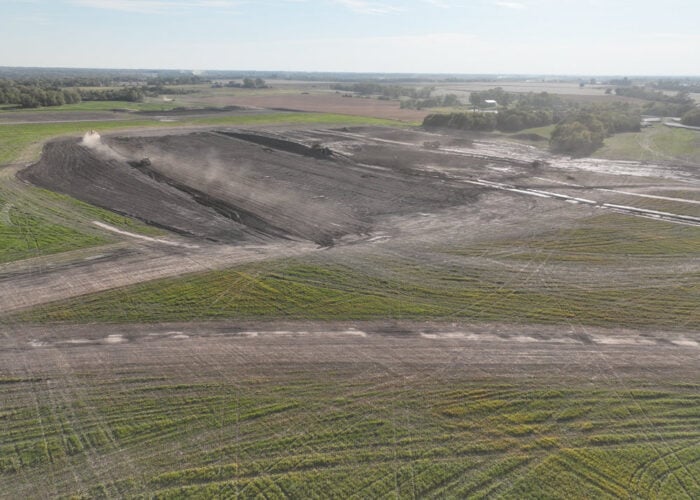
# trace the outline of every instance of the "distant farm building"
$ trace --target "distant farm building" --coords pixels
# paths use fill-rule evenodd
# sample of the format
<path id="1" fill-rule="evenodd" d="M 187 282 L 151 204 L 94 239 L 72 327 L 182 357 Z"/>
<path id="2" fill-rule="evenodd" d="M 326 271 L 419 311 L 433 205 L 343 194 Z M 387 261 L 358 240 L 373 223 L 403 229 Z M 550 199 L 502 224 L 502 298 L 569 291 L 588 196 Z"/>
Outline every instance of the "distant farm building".
<path id="1" fill-rule="evenodd" d="M 496 107 L 498 106 L 498 102 L 495 100 L 484 100 L 484 107 Z"/>

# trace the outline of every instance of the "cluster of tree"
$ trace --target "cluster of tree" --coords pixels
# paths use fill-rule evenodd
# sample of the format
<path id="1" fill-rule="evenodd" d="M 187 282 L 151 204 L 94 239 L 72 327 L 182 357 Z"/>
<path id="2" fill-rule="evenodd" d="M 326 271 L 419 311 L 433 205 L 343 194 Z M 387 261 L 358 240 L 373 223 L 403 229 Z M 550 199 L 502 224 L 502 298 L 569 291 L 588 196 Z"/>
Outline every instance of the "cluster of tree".
<path id="1" fill-rule="evenodd" d="M 488 90 L 477 92 L 471 92 L 469 100 L 474 107 L 482 107 L 485 105 L 485 101 L 490 100 L 496 100 L 500 106 L 508 106 L 516 98 L 515 94 L 506 92 L 500 87 L 496 87 Z"/>
<path id="2" fill-rule="evenodd" d="M 15 84 L 27 86 L 34 86 L 42 88 L 56 88 L 79 87 L 93 87 L 110 86 L 115 84 L 115 80 L 111 78 L 89 77 L 79 77 L 48 78 L 21 78 L 11 79 Z"/>
<path id="3" fill-rule="evenodd" d="M 490 116 L 484 120 L 478 119 L 474 121 L 471 117 L 475 115 L 480 117 L 481 113 L 458 113 L 451 115 L 451 119 L 446 119 L 449 124 L 445 125 L 445 119 L 432 115 L 427 121 L 426 126 L 445 126 L 467 130 L 493 130 L 497 129 L 506 132 L 516 132 L 524 129 L 549 125 L 564 118 L 571 105 L 567 105 L 562 99 L 546 92 L 519 94 L 505 92 L 501 87 L 470 94 L 470 104 L 480 108 L 486 100 L 494 99 L 501 105 L 497 113 L 485 113 Z M 493 123 L 490 129 L 484 127 L 484 123 Z"/>
<path id="4" fill-rule="evenodd" d="M 689 111 L 684 114 L 681 121 L 684 125 L 691 126 L 700 126 L 700 108 L 696 107 Z"/>
<path id="5" fill-rule="evenodd" d="M 429 99 L 434 91 L 434 87 L 425 87 L 421 88 L 413 87 L 408 87 L 397 85 L 389 85 L 372 82 L 360 82 L 362 83 L 344 84 L 339 83 L 331 85 L 331 89 L 341 91 L 354 93 L 366 96 L 375 95 L 393 99 L 397 99 L 401 97 L 407 97 L 413 99 Z"/>
<path id="6" fill-rule="evenodd" d="M 181 85 L 191 85 L 210 82 L 209 80 L 193 74 L 179 74 L 177 75 L 159 75 L 153 78 L 149 78 L 146 83 L 149 86 Z"/>
<path id="7" fill-rule="evenodd" d="M 145 87 L 119 87 L 121 88 L 107 89 L 81 89 L 79 92 L 83 101 L 115 101 L 142 102 L 146 94 Z"/>
<path id="8" fill-rule="evenodd" d="M 254 78 L 247 77 L 243 79 L 242 88 L 266 88 L 268 87 L 265 82 L 262 78 Z"/>
<path id="9" fill-rule="evenodd" d="M 612 105 L 603 106 L 599 105 L 585 108 L 571 114 L 557 125 L 552 133 L 550 144 L 551 149 L 555 152 L 581 156 L 588 155 L 603 145 L 604 139 L 616 133 L 639 131 L 641 126 L 641 115 L 639 109 L 625 104 L 616 103 Z"/>
<path id="10" fill-rule="evenodd" d="M 225 83 L 216 82 L 212 84 L 212 88 L 222 88 L 226 87 L 233 88 L 270 88 L 262 78 L 256 78 L 244 77 L 241 82 L 231 80 L 224 84 Z"/>
<path id="11" fill-rule="evenodd" d="M 42 81 L 49 82 L 55 86 L 65 87 L 82 86 L 113 86 L 120 83 L 129 82 L 144 82 L 155 76 L 178 76 L 184 74 L 179 70 L 148 70 L 116 69 L 52 68 L 8 67 L 0 67 L 0 77 L 25 82 L 29 81 L 34 82 Z"/>
<path id="12" fill-rule="evenodd" d="M 166 87 L 162 85 L 148 85 L 150 86 L 141 87 L 145 95 L 151 97 L 157 97 L 164 94 L 179 95 L 183 95 L 192 94 L 198 91 L 194 89 L 185 88 L 181 87 Z"/>
<path id="13" fill-rule="evenodd" d="M 514 107 L 501 110 L 497 115 L 497 128 L 502 131 L 507 132 L 516 132 L 524 129 L 545 126 L 552 124 L 553 120 L 554 114 L 551 110 L 543 109 L 536 109 L 524 107 Z"/>
<path id="14" fill-rule="evenodd" d="M 498 113 L 464 112 L 445 114 L 430 114 L 423 120 L 423 127 L 443 127 L 475 131 L 489 131 L 498 130 L 506 132 L 513 132 L 529 128 L 550 125 L 552 121 L 552 112 L 545 110 L 527 110 L 515 108 L 502 110 Z"/>
<path id="15" fill-rule="evenodd" d="M 675 91 L 679 92 L 700 93 L 700 80 L 696 78 L 692 79 L 682 79 L 660 80 L 654 84 L 654 87 L 663 90 Z"/>
<path id="16" fill-rule="evenodd" d="M 492 131 L 497 129 L 501 131 L 512 132 L 524 129 L 552 124 L 556 120 L 557 125 L 552 133 L 551 148 L 556 152 L 577 155 L 587 155 L 602 145 L 605 138 L 616 133 L 640 130 L 641 116 L 639 108 L 625 103 L 613 103 L 613 104 L 582 107 L 572 106 L 560 120 L 556 118 L 556 113 L 551 109 L 536 109 L 525 106 L 514 106 L 502 109 L 497 113 L 467 112 L 446 114 L 431 114 L 424 119 L 423 126 L 428 127 L 443 127 L 474 131 Z"/>
<path id="17" fill-rule="evenodd" d="M 24 108 L 34 108 L 42 106 L 58 106 L 80 102 L 81 98 L 80 94 L 74 89 L 63 89 L 45 86 L 20 84 L 10 80 L 0 80 L 0 104 L 9 104 Z"/>
<path id="18" fill-rule="evenodd" d="M 610 85 L 621 87 L 631 86 L 633 82 L 627 77 L 625 77 L 621 79 L 612 79 L 607 83 Z"/>
<path id="19" fill-rule="evenodd" d="M 242 88 L 243 86 L 241 82 L 231 80 L 226 83 L 219 82 L 215 82 L 210 86 L 213 88 Z"/>
<path id="20" fill-rule="evenodd" d="M 655 116 L 681 116 L 690 110 L 695 106 L 694 100 L 690 97 L 686 91 L 678 91 L 676 95 L 667 95 L 660 91 L 644 87 L 631 86 L 629 87 L 619 87 L 615 89 L 616 95 L 635 98 L 650 101 L 641 111 L 645 114 Z"/>
<path id="21" fill-rule="evenodd" d="M 514 94 L 514 99 L 518 107 L 550 110 L 554 113 L 565 111 L 571 107 L 571 103 L 567 102 L 559 96 L 544 91 L 537 93 L 532 92 L 520 94 Z"/>
<path id="22" fill-rule="evenodd" d="M 115 101 L 142 102 L 146 96 L 156 96 L 164 94 L 185 94 L 195 92 L 191 89 L 167 87 L 163 85 L 135 86 L 124 86 L 113 88 L 62 88 L 54 86 L 45 80 L 37 79 L 28 83 L 12 80 L 0 79 L 0 104 L 9 104 L 24 108 L 31 108 L 78 103 L 82 101 Z M 265 88 L 265 82 L 259 78 L 248 84 L 253 88 Z M 245 86 L 245 82 L 240 86 Z"/>
<path id="23" fill-rule="evenodd" d="M 497 123 L 497 114 L 493 113 L 465 112 L 442 114 L 431 114 L 425 117 L 423 122 L 423 126 L 428 127 L 441 127 L 473 131 L 491 131 L 495 130 Z"/>
<path id="24" fill-rule="evenodd" d="M 419 109 L 441 107 L 452 107 L 462 105 L 458 97 L 454 94 L 447 94 L 442 96 L 436 96 L 425 99 L 405 99 L 401 101 L 400 107 L 407 109 Z"/>

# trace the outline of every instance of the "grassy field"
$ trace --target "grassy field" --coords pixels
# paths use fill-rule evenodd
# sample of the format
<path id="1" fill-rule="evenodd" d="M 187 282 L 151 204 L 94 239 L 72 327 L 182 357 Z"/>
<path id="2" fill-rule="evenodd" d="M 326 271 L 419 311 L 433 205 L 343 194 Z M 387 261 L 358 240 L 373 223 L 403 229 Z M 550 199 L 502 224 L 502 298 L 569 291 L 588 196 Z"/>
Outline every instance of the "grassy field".
<path id="1" fill-rule="evenodd" d="M 700 131 L 695 131 L 668 127 L 661 125 L 656 125 L 635 133 L 627 133 L 617 134 L 606 139 L 604 147 L 597 151 L 594 155 L 595 157 L 620 160 L 655 161 L 667 161 L 700 162 Z"/>
<path id="2" fill-rule="evenodd" d="M 21 185 L 14 179 L 3 179 L 0 183 L 0 263 L 35 257 L 106 244 L 116 240 L 113 236 L 96 228 L 92 221 L 105 223 L 124 230 L 139 234 L 153 236 L 164 235 L 163 231 L 146 225 L 138 221 L 79 201 L 67 196 L 38 188 Z"/>
<path id="3" fill-rule="evenodd" d="M 583 219 L 573 227 L 542 232 L 520 239 L 497 239 L 456 251 L 464 255 L 480 255 L 487 251 L 510 259 L 527 260 L 539 260 L 601 264 L 620 264 L 632 258 L 648 259 L 657 258 L 675 258 L 694 257 L 700 247 L 700 228 L 655 221 L 615 214 L 606 214 Z"/>
<path id="4" fill-rule="evenodd" d="M 183 105 L 173 101 L 166 101 L 155 99 L 148 99 L 143 102 L 113 101 L 86 101 L 74 104 L 68 104 L 60 106 L 55 106 L 39 108 L 22 108 L 18 109 L 10 107 L 0 108 L 1 111 L 16 113 L 33 113 L 31 114 L 50 112 L 77 111 L 106 111 L 121 110 L 144 111 L 165 111 L 173 109 Z M 0 112 L 0 121 L 2 118 L 2 112 Z"/>
<path id="5" fill-rule="evenodd" d="M 218 498 L 225 497 L 258 498 L 695 498 L 700 497 L 700 386 L 691 382 L 599 382 L 597 388 L 571 379 L 536 376 L 527 380 L 467 376 L 462 372 L 418 365 L 389 373 L 384 366 L 371 360 L 307 367 L 286 363 L 242 368 L 224 359 L 236 353 L 222 344 L 219 356 L 194 348 L 206 361 L 193 354 L 175 363 L 183 348 L 175 345 L 150 360 L 147 347 L 134 367 L 90 361 L 70 351 L 64 360 L 77 370 L 61 373 L 51 360 L 28 376 L 0 371 L 0 396 L 2 400 L 3 441 L 0 445 L 0 496 L 28 496 L 39 491 L 56 498 Z M 122 360 L 123 351 L 112 349 L 113 355 Z"/>
<path id="6" fill-rule="evenodd" d="M 624 133 L 616 134 L 605 139 L 604 146 L 593 153 L 592 157 L 605 159 L 656 162 L 671 162 L 676 161 L 696 163 L 700 161 L 700 132 L 668 127 L 661 125 L 656 125 L 634 133 Z M 548 149 L 548 142 L 556 125 L 549 126 L 526 129 L 516 133 L 498 135 L 544 149 Z M 524 140 L 520 138 L 524 134 L 537 134 L 545 140 L 539 141 Z"/>
<path id="7" fill-rule="evenodd" d="M 83 233 L 63 225 L 53 224 L 44 218 L 23 210 L 5 202 L 0 198 L 0 249 L 0 263 L 91 246 L 106 244 L 109 240 L 96 235 Z"/>
<path id="8" fill-rule="evenodd" d="M 147 283 L 37 308 L 14 318 L 21 321 L 118 322 L 147 322 L 216 319 L 305 319 L 309 320 L 414 319 L 466 319 L 478 321 L 498 321 L 676 329 L 700 329 L 700 276 L 690 273 L 679 276 L 671 264 L 692 259 L 700 245 L 700 229 L 614 215 L 592 218 L 573 228 L 535 234 L 526 239 L 496 240 L 463 247 L 454 246 L 431 249 L 457 260 L 434 265 L 418 256 L 408 257 L 372 255 L 353 261 L 335 260 L 333 255 L 255 264 L 233 269 Z"/>
<path id="9" fill-rule="evenodd" d="M 697 308 L 700 298 L 699 275 L 687 275 L 673 284 L 670 276 L 660 282 L 645 285 L 617 287 L 612 284 L 594 289 L 582 288 L 573 284 L 529 289 L 517 285 L 503 286 L 486 280 L 488 273 L 477 269 L 467 269 L 464 274 L 445 272 L 439 282 L 421 285 L 397 281 L 379 280 L 364 272 L 339 266 L 325 266 L 296 262 L 266 264 L 177 279 L 158 281 L 46 306 L 12 317 L 10 321 L 132 322 L 185 321 L 207 319 L 294 319 L 317 320 L 406 319 L 467 319 L 477 321 L 506 321 L 520 323 L 578 324 L 615 327 L 659 328 L 688 330 L 700 328 L 700 313 Z"/>

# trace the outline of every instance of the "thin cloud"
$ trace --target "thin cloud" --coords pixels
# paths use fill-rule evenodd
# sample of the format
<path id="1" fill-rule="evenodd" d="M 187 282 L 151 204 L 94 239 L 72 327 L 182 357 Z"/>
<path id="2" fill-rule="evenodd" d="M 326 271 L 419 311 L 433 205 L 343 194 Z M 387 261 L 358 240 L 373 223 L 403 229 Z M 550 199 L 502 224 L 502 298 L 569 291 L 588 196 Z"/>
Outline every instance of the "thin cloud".
<path id="1" fill-rule="evenodd" d="M 362 14 L 386 14 L 399 11 L 402 9 L 384 2 L 380 2 L 363 0 L 334 0 L 335 3 L 346 7 L 354 12 Z"/>
<path id="2" fill-rule="evenodd" d="M 116 0 L 69 0 L 74 5 L 90 8 L 127 12 L 140 13 L 159 14 L 176 11 L 180 11 L 197 8 L 202 9 L 212 9 L 229 10 L 236 6 L 237 2 L 226 0 Z"/>
<path id="3" fill-rule="evenodd" d="M 423 3 L 425 3 L 441 8 L 446 9 L 450 7 L 449 3 L 447 1 L 443 0 L 422 0 Z"/>
<path id="4" fill-rule="evenodd" d="M 499 7 L 511 9 L 516 10 L 521 10 L 526 8 L 525 4 L 519 2 L 507 1 L 497 1 L 499 2 L 495 2 L 495 5 Z"/>

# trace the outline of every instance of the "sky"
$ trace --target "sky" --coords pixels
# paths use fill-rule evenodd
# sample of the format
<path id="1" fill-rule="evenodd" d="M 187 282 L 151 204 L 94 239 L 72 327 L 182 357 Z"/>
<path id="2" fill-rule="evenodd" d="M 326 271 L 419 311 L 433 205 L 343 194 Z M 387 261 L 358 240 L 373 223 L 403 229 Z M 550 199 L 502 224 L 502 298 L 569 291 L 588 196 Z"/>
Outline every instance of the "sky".
<path id="1" fill-rule="evenodd" d="M 406 73 L 583 75 L 700 75 L 700 0 L 225 0 L 0 0 L 0 66 L 253 70 Z"/>

